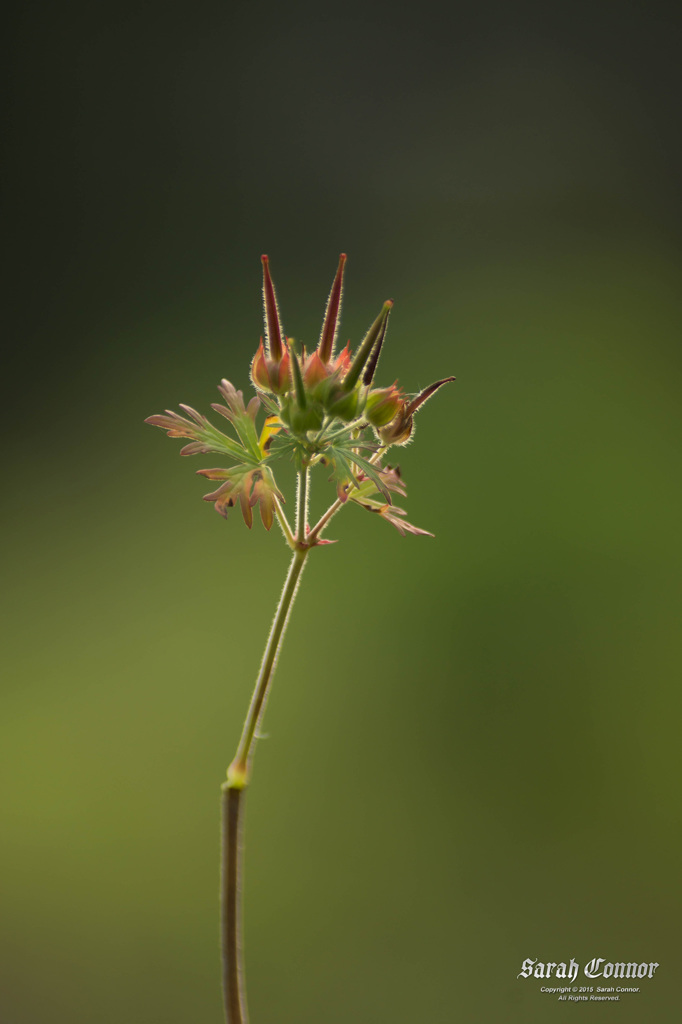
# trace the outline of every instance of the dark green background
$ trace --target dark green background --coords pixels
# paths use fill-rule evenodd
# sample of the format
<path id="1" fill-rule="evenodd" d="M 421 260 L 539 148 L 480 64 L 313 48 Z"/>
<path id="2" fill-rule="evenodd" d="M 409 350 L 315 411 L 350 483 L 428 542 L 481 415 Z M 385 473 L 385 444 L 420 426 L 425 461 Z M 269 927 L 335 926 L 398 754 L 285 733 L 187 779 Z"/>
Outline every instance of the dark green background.
<path id="1" fill-rule="evenodd" d="M 220 519 L 200 498 L 207 488 L 192 472 L 211 460 L 179 460 L 179 446 L 141 421 L 183 400 L 206 411 L 222 376 L 245 388 L 260 331 L 260 252 L 270 253 L 287 333 L 313 343 L 340 250 L 349 254 L 343 337 L 357 341 L 387 297 L 396 301 L 380 375 L 413 391 L 451 372 L 459 377 L 419 414 L 416 443 L 401 454 L 410 518 L 437 538 L 405 537 L 354 507 L 333 523 L 339 543 L 311 557 L 280 665 L 247 809 L 246 965 L 253 1024 L 438 1024 L 591 1020 L 679 1020 L 680 806 L 680 263 L 679 29 L 656 4 L 332 6 L 122 3 L 17 6 L 11 28 L 5 235 L 9 245 L 6 317 L 3 628 L 0 1020 L 5 1024 L 217 1024 L 221 1020 L 217 947 L 218 791 L 237 738 L 288 558 L 279 534 Z M 516 980 L 522 961 L 595 958 L 660 962 L 640 994 L 612 1009 L 559 1005 L 533 981 Z M 321 509 L 330 487 L 321 473 L 314 502 Z"/>

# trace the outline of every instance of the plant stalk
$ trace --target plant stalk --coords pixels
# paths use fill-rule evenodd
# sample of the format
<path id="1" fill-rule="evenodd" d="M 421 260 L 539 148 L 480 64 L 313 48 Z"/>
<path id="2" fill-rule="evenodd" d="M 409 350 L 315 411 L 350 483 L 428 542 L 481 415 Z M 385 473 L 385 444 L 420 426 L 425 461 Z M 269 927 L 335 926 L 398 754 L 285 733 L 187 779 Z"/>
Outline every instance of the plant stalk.
<path id="1" fill-rule="evenodd" d="M 245 789 L 249 781 L 256 739 L 264 713 L 270 686 L 300 579 L 310 548 L 305 542 L 297 540 L 282 594 L 266 645 L 258 676 L 237 751 L 227 773 L 227 780 L 222 787 L 221 921 L 223 996 L 227 1024 L 248 1024 L 248 1018 L 243 965 L 241 905 L 243 844 L 242 839 Z M 304 498 L 298 516 L 299 535 L 305 531 L 307 487 L 307 471 L 304 480 L 299 479 L 299 496 Z"/>
<path id="2" fill-rule="evenodd" d="M 225 1015 L 228 1024 L 247 1024 L 248 1016 L 243 971 L 241 893 L 243 817 L 245 790 L 222 786 L 221 875 L 221 924 L 222 980 Z"/>

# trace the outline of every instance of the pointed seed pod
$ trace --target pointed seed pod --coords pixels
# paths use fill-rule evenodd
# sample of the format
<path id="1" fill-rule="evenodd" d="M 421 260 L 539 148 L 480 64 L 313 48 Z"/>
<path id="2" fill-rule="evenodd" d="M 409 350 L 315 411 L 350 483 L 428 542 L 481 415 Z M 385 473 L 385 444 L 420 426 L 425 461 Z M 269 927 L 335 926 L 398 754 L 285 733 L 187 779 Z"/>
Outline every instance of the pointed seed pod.
<path id="1" fill-rule="evenodd" d="M 372 384 L 378 363 L 381 350 L 387 329 L 388 321 L 388 316 L 386 316 L 365 368 L 363 376 L 363 385 L 368 386 Z"/>
<path id="2" fill-rule="evenodd" d="M 444 384 L 456 380 L 452 376 L 436 382 L 425 389 L 409 402 L 404 401 L 394 419 L 377 431 L 384 445 L 404 445 L 410 440 L 414 429 L 414 413 Z"/>
<path id="3" fill-rule="evenodd" d="M 347 257 L 345 253 L 341 253 L 338 267 L 327 304 L 321 333 L 318 348 L 320 358 L 327 364 L 332 358 L 337 335 L 342 299 L 344 270 Z"/>
<path id="4" fill-rule="evenodd" d="M 264 254 L 261 258 L 263 269 L 263 294 L 265 329 L 266 345 L 268 353 L 278 363 L 282 359 L 283 349 L 282 340 L 283 334 L 275 292 L 269 269 L 269 258 Z"/>
<path id="5" fill-rule="evenodd" d="M 440 380 L 427 387 L 412 400 L 407 407 L 406 411 L 408 415 L 414 415 L 418 408 L 422 405 L 443 385 L 456 380 L 455 376 L 451 376 Z"/>
<path id="6" fill-rule="evenodd" d="M 355 387 L 362 371 L 369 358 L 378 339 L 385 329 L 385 325 L 393 305 L 392 300 L 388 300 L 384 304 L 380 313 L 370 328 L 362 342 L 343 381 L 344 388 L 348 391 Z"/>

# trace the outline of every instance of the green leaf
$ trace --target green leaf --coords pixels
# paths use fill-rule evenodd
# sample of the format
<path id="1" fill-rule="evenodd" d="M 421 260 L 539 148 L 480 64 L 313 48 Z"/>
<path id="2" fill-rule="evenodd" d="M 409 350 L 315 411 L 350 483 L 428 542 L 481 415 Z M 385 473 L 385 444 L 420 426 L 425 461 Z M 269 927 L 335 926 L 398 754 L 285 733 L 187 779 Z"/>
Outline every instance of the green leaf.
<path id="1" fill-rule="evenodd" d="M 368 461 L 357 454 L 353 454 L 353 461 L 370 479 L 374 483 L 375 487 L 384 497 L 389 505 L 392 504 L 392 500 L 389 489 L 374 466 Z"/>

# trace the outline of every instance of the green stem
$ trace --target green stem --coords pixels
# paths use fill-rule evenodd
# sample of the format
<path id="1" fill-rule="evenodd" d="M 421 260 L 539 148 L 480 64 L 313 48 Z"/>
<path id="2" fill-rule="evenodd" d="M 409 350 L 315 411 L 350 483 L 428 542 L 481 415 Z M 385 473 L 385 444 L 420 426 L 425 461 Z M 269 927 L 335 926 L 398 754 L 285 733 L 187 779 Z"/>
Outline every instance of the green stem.
<path id="1" fill-rule="evenodd" d="M 296 546 L 277 610 L 266 645 L 257 680 L 236 754 L 227 772 L 227 780 L 222 787 L 221 923 L 224 1003 L 227 1024 L 247 1024 L 248 1016 L 244 983 L 241 932 L 242 823 L 244 792 L 249 781 L 255 742 L 264 713 L 270 686 L 300 579 L 310 548 L 299 543 Z M 305 529 L 305 510 L 300 509 L 299 529 Z M 307 490 L 307 473 L 305 481 L 300 490 Z"/>
<path id="2" fill-rule="evenodd" d="M 305 542 L 308 528 L 309 487 L 309 479 L 310 471 L 307 466 L 299 475 L 299 479 L 300 487 L 298 496 L 299 498 L 298 527 L 297 542 L 301 545 Z"/>
<path id="3" fill-rule="evenodd" d="M 296 478 L 296 506 L 294 527 L 295 543 L 298 543 L 300 536 L 301 525 L 302 507 L 303 473 L 299 471 Z"/>
<path id="4" fill-rule="evenodd" d="M 318 436 L 318 440 L 327 443 L 332 441 L 341 436 L 348 436 L 349 432 L 360 427 L 367 424 L 366 417 L 362 416 L 349 423 L 343 425 L 343 427 L 334 431 L 330 434 L 325 433 L 324 428 Z"/>
<path id="5" fill-rule="evenodd" d="M 317 540 L 323 530 L 334 515 L 342 508 L 344 503 L 338 498 L 326 511 L 320 518 L 316 524 L 311 530 L 308 536 L 308 540 L 310 544 L 314 544 Z"/>
<path id="6" fill-rule="evenodd" d="M 295 538 L 281 504 L 278 498 L 274 496 L 274 501 L 275 509 L 278 521 L 285 539 L 290 548 L 294 549 L 296 544 Z"/>
<path id="7" fill-rule="evenodd" d="M 227 772 L 227 780 L 222 787 L 221 921 L 223 996 L 227 1024 L 249 1024 L 244 980 L 241 907 L 243 846 L 242 839 L 245 790 L 249 782 L 256 738 L 263 718 L 272 679 L 303 569 L 309 553 L 325 526 L 342 505 L 337 499 L 308 534 L 309 468 L 305 468 L 297 477 L 297 508 L 295 537 L 278 502 L 276 507 L 286 540 L 293 549 L 293 556 L 268 639 L 236 754 Z M 377 462 L 382 452 L 376 452 L 370 461 Z"/>
<path id="8" fill-rule="evenodd" d="M 303 548 L 296 546 L 277 610 L 266 645 L 260 669 L 236 754 L 228 771 L 228 784 L 237 788 L 242 788 L 247 784 L 251 759 L 253 754 L 252 747 L 254 738 L 263 715 L 271 681 L 273 675 L 290 612 L 303 568 L 309 552 L 309 547 Z"/>

